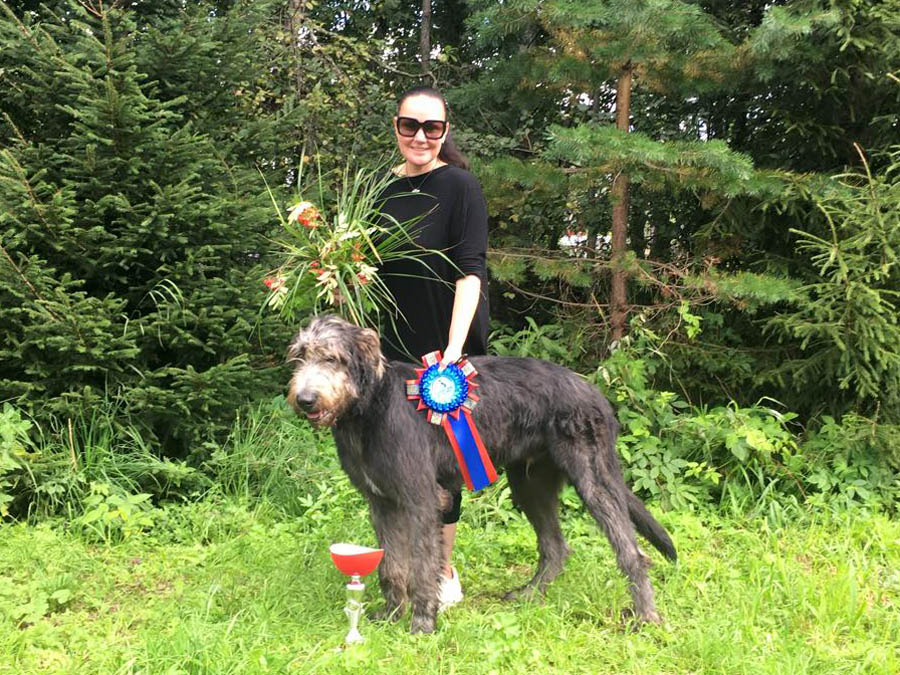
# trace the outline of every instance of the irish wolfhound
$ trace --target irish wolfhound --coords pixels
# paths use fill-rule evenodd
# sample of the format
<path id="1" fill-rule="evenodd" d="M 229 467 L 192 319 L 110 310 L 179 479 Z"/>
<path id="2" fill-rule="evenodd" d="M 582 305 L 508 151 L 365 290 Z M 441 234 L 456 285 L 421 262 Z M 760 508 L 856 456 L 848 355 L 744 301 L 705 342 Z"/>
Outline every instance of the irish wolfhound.
<path id="1" fill-rule="evenodd" d="M 332 316 L 316 318 L 297 334 L 288 349 L 288 360 L 295 365 L 289 388 L 289 403 L 316 426 L 331 426 L 341 464 L 355 486 L 368 500 L 375 533 L 386 553 L 378 571 L 387 616 L 399 618 L 409 600 L 412 607 L 411 632 L 431 632 L 435 629 L 440 561 L 440 515 L 448 490 L 459 490 L 463 479 L 444 429 L 429 423 L 406 396 L 405 380 L 415 378 L 414 365 L 384 360 L 377 334 Z M 649 560 L 636 543 L 635 528 L 669 559 L 677 558 L 671 539 L 624 482 L 615 449 L 617 426 L 611 404 L 593 387 L 567 369 L 536 359 L 482 356 L 469 359 L 478 372 L 480 402 L 472 414 L 494 465 L 505 467 L 513 498 L 536 530 L 539 556 L 537 571 L 527 584 L 507 595 L 540 592 L 561 572 L 569 552 L 558 521 L 558 492 L 566 479 L 573 484 L 585 505 L 606 533 L 620 568 L 629 580 L 637 620 L 659 622 L 647 571 Z"/>

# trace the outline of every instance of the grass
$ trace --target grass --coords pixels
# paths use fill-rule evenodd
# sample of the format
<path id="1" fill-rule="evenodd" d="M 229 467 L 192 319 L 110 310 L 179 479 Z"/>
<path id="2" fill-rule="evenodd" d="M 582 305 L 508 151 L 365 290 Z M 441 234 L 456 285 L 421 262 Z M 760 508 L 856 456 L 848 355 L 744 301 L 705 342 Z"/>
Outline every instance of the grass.
<path id="1" fill-rule="evenodd" d="M 339 540 L 374 543 L 364 504 L 339 473 L 323 489 L 305 496 L 305 514 L 296 518 L 265 499 L 251 500 L 211 495 L 199 502 L 155 508 L 151 528 L 113 545 L 93 542 L 61 521 L 7 525 L 0 528 L 0 673 L 515 673 L 900 673 L 900 523 L 864 512 L 812 517 L 772 528 L 766 520 L 740 521 L 709 513 L 669 513 L 659 515 L 678 545 L 681 561 L 673 566 L 654 553 L 652 576 L 665 626 L 625 631 L 617 617 L 630 600 L 607 544 L 586 516 L 567 506 L 565 529 L 574 553 L 564 574 L 551 586 L 545 603 L 502 602 L 500 592 L 525 580 L 534 561 L 534 538 L 525 519 L 503 505 L 503 488 L 467 502 L 456 551 L 467 595 L 462 605 L 443 614 L 433 636 L 409 636 L 407 618 L 395 625 L 362 624 L 367 643 L 344 650 L 343 581 L 328 559 L 327 544 Z M 366 592 L 372 606 L 381 602 L 373 577 Z"/>
<path id="2" fill-rule="evenodd" d="M 202 474 L 173 463 L 160 463 L 147 448 L 118 437 L 84 440 L 78 471 L 69 471 L 68 447 L 42 449 L 49 468 L 34 488 L 36 515 L 30 523 L 0 524 L 0 675 L 38 673 L 441 673 L 461 675 L 499 673 L 900 673 L 900 522 L 865 510 L 810 510 L 771 495 L 752 504 L 725 507 L 731 512 L 758 513 L 759 517 L 735 517 L 712 510 L 655 513 L 673 536 L 681 559 L 672 566 L 655 553 L 651 575 L 665 624 L 631 632 L 618 619 L 631 600 L 608 545 L 569 487 L 562 493 L 564 531 L 573 551 L 565 573 L 549 588 L 545 603 L 502 602 L 502 592 L 527 580 L 536 559 L 534 535 L 524 518 L 510 507 L 505 479 L 485 492 L 466 496 L 455 556 L 466 591 L 465 602 L 442 615 L 434 636 L 410 636 L 408 616 L 396 624 L 362 623 L 367 643 L 344 649 L 343 580 L 327 556 L 332 541 L 375 543 L 365 505 L 339 468 L 329 435 L 313 433 L 274 400 L 240 419 L 227 443 L 211 452 Z M 374 576 L 367 591 L 370 607 L 381 604 Z M 136 495 L 135 490 L 150 491 L 156 503 Z"/>

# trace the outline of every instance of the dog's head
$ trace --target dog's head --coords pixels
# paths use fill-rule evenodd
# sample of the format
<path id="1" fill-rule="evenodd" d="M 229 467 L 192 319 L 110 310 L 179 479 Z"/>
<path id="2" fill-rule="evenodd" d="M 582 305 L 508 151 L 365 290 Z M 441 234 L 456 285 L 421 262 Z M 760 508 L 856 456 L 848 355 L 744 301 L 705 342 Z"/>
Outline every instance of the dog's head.
<path id="1" fill-rule="evenodd" d="M 367 328 L 360 328 L 332 314 L 313 318 L 307 326 L 301 329 L 289 345 L 287 360 L 295 366 L 289 387 L 288 400 L 297 413 L 303 415 L 313 424 L 319 426 L 331 426 L 352 407 L 358 405 L 370 395 L 373 385 L 380 381 L 385 371 L 385 359 L 381 351 L 379 338 L 376 332 Z"/>

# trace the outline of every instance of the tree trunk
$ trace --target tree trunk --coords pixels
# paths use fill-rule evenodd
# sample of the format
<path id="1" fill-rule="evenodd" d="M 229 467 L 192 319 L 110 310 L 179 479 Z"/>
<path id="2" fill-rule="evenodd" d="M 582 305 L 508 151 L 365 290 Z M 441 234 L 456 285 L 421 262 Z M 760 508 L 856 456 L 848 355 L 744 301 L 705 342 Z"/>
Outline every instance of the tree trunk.
<path id="1" fill-rule="evenodd" d="M 295 89 L 295 94 L 302 98 L 303 78 L 302 53 L 299 43 L 299 32 L 304 18 L 303 11 L 303 4 L 302 0 L 289 0 L 284 20 L 284 27 L 289 37 L 289 45 L 293 62 L 293 70 Z"/>
<path id="2" fill-rule="evenodd" d="M 420 29 L 420 52 L 421 64 L 423 75 L 430 75 L 431 35 L 431 0 L 422 0 L 422 21 Z"/>
<path id="3" fill-rule="evenodd" d="M 624 336 L 627 316 L 626 275 L 623 265 L 627 249 L 627 220 L 629 179 L 625 173 L 621 171 L 614 176 L 611 192 L 613 206 L 612 215 L 611 257 L 612 267 L 610 310 L 611 336 L 613 340 L 619 340 Z M 616 100 L 616 125 L 619 130 L 629 132 L 630 102 L 632 79 L 632 65 L 630 60 L 624 67 L 617 81 Z"/>

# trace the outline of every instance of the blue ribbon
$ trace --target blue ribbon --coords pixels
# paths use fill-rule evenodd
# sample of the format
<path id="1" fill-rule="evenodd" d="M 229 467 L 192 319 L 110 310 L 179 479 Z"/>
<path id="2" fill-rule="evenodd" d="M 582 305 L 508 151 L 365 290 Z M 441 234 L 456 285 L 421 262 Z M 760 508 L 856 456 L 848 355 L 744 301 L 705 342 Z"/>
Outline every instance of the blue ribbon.
<path id="1" fill-rule="evenodd" d="M 467 467 L 472 485 L 471 489 L 477 491 L 491 484 L 470 426 L 470 419 L 468 415 L 460 414 L 458 418 L 450 416 L 448 420 L 459 448 Z"/>
<path id="2" fill-rule="evenodd" d="M 418 408 L 427 410 L 428 421 L 444 428 L 458 461 L 467 487 L 472 490 L 480 490 L 497 480 L 497 474 L 470 413 L 477 403 L 479 397 L 470 390 L 479 386 L 472 380 L 477 373 L 466 359 L 440 367 L 440 352 L 433 352 L 422 357 L 424 369 L 417 369 L 417 379 L 406 381 L 407 399 L 419 401 Z"/>

